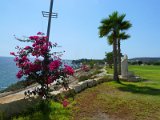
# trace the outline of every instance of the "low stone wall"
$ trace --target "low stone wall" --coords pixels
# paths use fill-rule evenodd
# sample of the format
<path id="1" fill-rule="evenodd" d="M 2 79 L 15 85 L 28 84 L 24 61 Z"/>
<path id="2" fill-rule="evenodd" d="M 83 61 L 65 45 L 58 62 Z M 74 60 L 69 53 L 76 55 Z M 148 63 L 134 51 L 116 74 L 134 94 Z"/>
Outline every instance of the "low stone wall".
<path id="1" fill-rule="evenodd" d="M 108 80 L 102 79 L 106 74 L 106 73 L 105 69 L 103 72 L 97 75 L 98 77 L 93 79 L 89 79 L 78 83 L 79 84 L 73 85 L 68 86 L 71 88 L 68 90 L 73 90 L 76 94 L 79 93 L 84 90 L 88 88 L 90 88 L 97 85 L 98 84 L 105 82 L 109 81 Z M 62 93 L 65 91 L 61 89 L 58 91 L 54 91 L 50 93 L 53 95 L 57 95 Z M 65 90 L 66 93 L 68 91 L 66 90 Z"/>

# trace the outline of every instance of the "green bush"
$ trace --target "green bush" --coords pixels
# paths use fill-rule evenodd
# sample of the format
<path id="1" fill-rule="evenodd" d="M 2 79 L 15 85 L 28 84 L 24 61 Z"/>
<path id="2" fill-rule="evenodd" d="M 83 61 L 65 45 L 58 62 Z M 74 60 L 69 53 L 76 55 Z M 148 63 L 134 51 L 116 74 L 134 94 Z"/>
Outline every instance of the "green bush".
<path id="1" fill-rule="evenodd" d="M 49 101 L 43 101 L 41 102 L 37 105 L 30 109 L 28 109 L 28 111 L 17 117 L 14 117 L 13 120 L 69 120 L 70 118 L 70 114 L 71 112 L 69 108 L 64 108 L 63 105 L 57 102 Z"/>
<path id="2" fill-rule="evenodd" d="M 90 75 L 83 75 L 78 78 L 78 80 L 79 82 L 87 80 L 91 78 L 92 74 L 88 74 Z"/>

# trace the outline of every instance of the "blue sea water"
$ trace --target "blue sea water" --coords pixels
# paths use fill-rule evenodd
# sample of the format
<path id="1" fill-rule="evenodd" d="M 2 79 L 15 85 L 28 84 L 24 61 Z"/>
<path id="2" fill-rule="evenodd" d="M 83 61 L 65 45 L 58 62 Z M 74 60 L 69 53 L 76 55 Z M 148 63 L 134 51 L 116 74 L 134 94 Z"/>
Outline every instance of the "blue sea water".
<path id="1" fill-rule="evenodd" d="M 7 87 L 12 84 L 17 82 L 18 80 L 16 77 L 16 73 L 18 72 L 18 68 L 16 66 L 15 62 L 12 60 L 15 58 L 11 57 L 0 57 L 0 90 L 1 90 Z"/>
<path id="2" fill-rule="evenodd" d="M 18 69 L 15 62 L 14 63 L 14 58 L 12 57 L 0 57 L 0 90 L 1 90 L 9 86 L 10 85 L 15 83 L 19 81 L 20 80 L 16 78 L 16 74 L 18 71 Z M 72 60 L 63 60 L 63 63 L 67 64 L 72 66 Z"/>

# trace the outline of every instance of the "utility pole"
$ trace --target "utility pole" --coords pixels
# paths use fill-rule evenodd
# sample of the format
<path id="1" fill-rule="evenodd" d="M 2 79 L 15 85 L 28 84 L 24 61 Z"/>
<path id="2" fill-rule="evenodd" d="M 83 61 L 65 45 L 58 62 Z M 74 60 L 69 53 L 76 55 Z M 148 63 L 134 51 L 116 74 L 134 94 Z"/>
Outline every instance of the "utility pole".
<path id="1" fill-rule="evenodd" d="M 48 17 L 48 21 L 47 34 L 48 39 L 47 40 L 49 41 L 50 34 L 51 24 L 51 18 L 57 18 L 58 16 L 58 14 L 56 13 L 52 13 L 53 5 L 54 0 L 51 0 L 50 3 L 50 5 L 49 12 L 42 11 L 43 18 L 44 17 Z"/>
<path id="2" fill-rule="evenodd" d="M 43 11 L 42 12 L 43 17 L 48 17 L 48 22 L 47 33 L 47 37 L 48 37 L 47 41 L 49 41 L 50 35 L 51 22 L 51 18 L 57 18 L 58 14 L 56 13 L 52 13 L 53 5 L 54 0 L 50 0 L 50 5 L 49 12 Z M 45 59 L 46 64 L 47 66 L 48 60 L 48 56 L 46 55 L 44 59 Z M 47 92 L 49 92 L 49 90 L 48 83 L 46 87 L 47 87 Z M 46 73 L 47 75 L 47 71 L 45 71 Z M 46 97 L 48 97 L 47 95 Z"/>

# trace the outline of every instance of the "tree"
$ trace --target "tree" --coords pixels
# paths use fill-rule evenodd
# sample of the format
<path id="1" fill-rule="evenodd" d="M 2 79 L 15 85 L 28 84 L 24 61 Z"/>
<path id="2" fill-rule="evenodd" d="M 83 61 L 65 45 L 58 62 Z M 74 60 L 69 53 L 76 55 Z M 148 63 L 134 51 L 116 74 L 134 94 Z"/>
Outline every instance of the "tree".
<path id="1" fill-rule="evenodd" d="M 102 37 L 106 37 L 107 35 L 107 39 L 109 37 L 111 37 L 109 41 L 108 39 L 109 42 L 113 42 L 113 56 L 114 70 L 114 74 L 113 79 L 117 81 L 118 82 L 120 82 L 118 77 L 117 62 L 118 64 L 117 57 L 118 57 L 117 48 L 118 38 L 119 32 L 125 30 L 129 28 L 130 27 L 127 27 L 132 25 L 128 22 L 130 21 L 124 21 L 125 14 L 119 15 L 117 11 L 115 13 L 114 11 L 111 15 L 110 14 L 108 18 L 102 20 L 101 22 L 101 26 L 99 28 L 99 36 Z M 113 41 L 110 41 L 111 40 Z"/>
<path id="2" fill-rule="evenodd" d="M 136 62 L 139 64 L 137 65 L 142 65 L 144 63 L 141 61 Z"/>
<path id="3" fill-rule="evenodd" d="M 107 62 L 110 68 L 112 68 L 113 60 L 113 52 L 110 52 L 106 53 L 105 57 L 106 55 L 106 58 Z"/>
<path id="4" fill-rule="evenodd" d="M 117 48 L 118 52 L 118 67 L 119 65 L 118 70 L 118 74 L 121 75 L 121 59 L 122 55 L 120 46 L 120 42 L 121 40 L 125 40 L 129 38 L 130 36 L 124 32 L 120 33 L 119 32 L 118 39 L 118 50 Z"/>
<path id="5" fill-rule="evenodd" d="M 131 35 L 126 34 L 123 30 L 123 32 L 119 32 L 117 36 L 117 46 L 118 44 L 117 49 L 118 63 L 118 74 L 121 75 L 121 59 L 122 55 L 120 46 L 120 42 L 121 40 L 125 40 L 131 37 L 129 36 Z M 111 45 L 113 44 L 113 34 L 109 34 L 111 35 L 108 35 L 107 39 L 108 37 L 108 44 Z M 125 26 L 131 27 L 131 24 L 126 23 L 128 24 Z"/>

